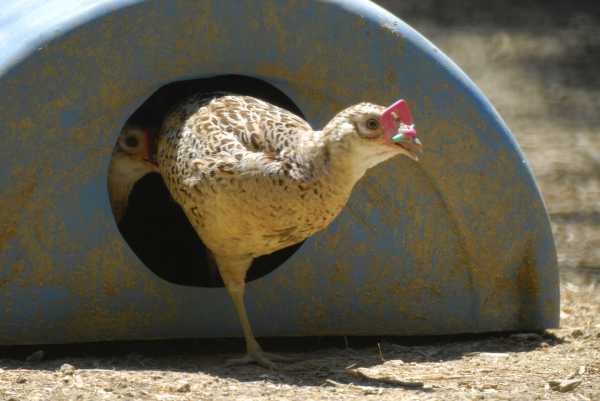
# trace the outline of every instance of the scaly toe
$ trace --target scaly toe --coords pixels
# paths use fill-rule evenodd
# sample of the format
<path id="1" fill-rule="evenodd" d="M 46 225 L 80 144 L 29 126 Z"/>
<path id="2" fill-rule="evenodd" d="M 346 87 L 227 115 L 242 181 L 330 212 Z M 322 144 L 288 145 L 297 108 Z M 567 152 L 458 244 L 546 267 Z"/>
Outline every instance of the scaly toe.
<path id="1" fill-rule="evenodd" d="M 263 355 L 269 359 L 270 360 L 280 362 L 289 362 L 289 363 L 293 362 L 297 362 L 299 359 L 292 357 L 285 356 L 277 354 L 267 352 L 263 352 Z"/>
<path id="2" fill-rule="evenodd" d="M 268 358 L 264 352 L 260 351 L 256 351 L 247 353 L 244 357 L 238 358 L 230 359 L 225 362 L 225 366 L 234 366 L 245 365 L 255 363 L 259 365 L 268 369 L 274 370 L 277 366 Z"/>

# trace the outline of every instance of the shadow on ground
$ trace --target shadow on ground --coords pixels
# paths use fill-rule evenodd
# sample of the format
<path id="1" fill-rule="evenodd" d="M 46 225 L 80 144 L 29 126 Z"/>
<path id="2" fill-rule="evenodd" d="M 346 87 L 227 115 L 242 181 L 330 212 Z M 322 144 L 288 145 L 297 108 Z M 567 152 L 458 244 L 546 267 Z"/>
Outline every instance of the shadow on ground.
<path id="1" fill-rule="evenodd" d="M 225 359 L 237 356 L 243 352 L 244 346 L 242 339 L 197 339 L 52 345 L 0 347 L 0 368 L 12 369 L 58 371 L 65 362 L 77 369 L 95 369 L 117 371 L 168 371 L 193 373 L 200 372 L 224 378 L 231 378 L 241 382 L 273 379 L 280 383 L 320 386 L 332 381 L 343 384 L 353 383 L 365 386 L 388 387 L 397 386 L 424 390 L 413 383 L 390 380 L 379 380 L 352 374 L 353 369 L 371 367 L 385 362 L 399 360 L 403 363 L 440 363 L 467 358 L 484 353 L 498 354 L 527 352 L 544 347 L 551 347 L 564 341 L 549 333 L 531 334 L 526 335 L 512 334 L 491 334 L 415 337 L 325 337 L 279 338 L 261 339 L 264 349 L 295 359 L 291 363 L 279 365 L 280 369 L 272 371 L 253 365 L 230 367 L 224 365 Z M 44 356 L 39 359 L 41 350 Z"/>

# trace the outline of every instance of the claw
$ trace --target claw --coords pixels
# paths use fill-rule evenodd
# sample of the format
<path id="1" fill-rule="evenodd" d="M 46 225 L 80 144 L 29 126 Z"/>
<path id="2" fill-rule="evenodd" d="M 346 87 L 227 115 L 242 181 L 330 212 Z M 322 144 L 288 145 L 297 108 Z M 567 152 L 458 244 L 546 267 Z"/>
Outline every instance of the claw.
<path id="1" fill-rule="evenodd" d="M 263 367 L 268 369 L 275 370 L 277 365 L 275 364 L 261 354 L 247 354 L 243 357 L 230 359 L 225 362 L 225 366 L 229 367 L 233 366 L 237 366 L 250 364 L 255 363 Z"/>
<path id="2" fill-rule="evenodd" d="M 276 354 L 269 353 L 262 351 L 252 351 L 254 352 L 249 352 L 244 356 L 240 358 L 236 358 L 230 359 L 225 362 L 225 366 L 229 367 L 232 366 L 237 366 L 250 364 L 255 363 L 265 368 L 273 370 L 277 370 L 277 365 L 272 361 L 285 362 L 293 362 L 296 360 L 293 358 L 287 357 Z"/>

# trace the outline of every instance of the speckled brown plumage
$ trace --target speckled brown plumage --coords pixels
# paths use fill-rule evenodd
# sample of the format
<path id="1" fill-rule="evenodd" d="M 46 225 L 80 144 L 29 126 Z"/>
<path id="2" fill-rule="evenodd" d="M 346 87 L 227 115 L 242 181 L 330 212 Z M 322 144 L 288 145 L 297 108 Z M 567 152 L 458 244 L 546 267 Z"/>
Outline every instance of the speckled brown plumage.
<path id="1" fill-rule="evenodd" d="M 255 361 L 265 366 L 273 365 L 254 339 L 243 303 L 244 279 L 254 257 L 270 253 L 303 240 L 327 226 L 339 213 L 347 201 L 354 185 L 367 169 L 395 155 L 404 154 L 416 159 L 421 146 L 417 138 L 394 145 L 378 122 L 384 107 L 366 103 L 358 104 L 342 111 L 320 131 L 313 130 L 308 123 L 292 113 L 252 97 L 226 95 L 211 99 L 201 96 L 192 97 L 176 108 L 165 120 L 158 139 L 156 158 L 159 170 L 174 199 L 180 204 L 199 235 L 215 257 L 219 270 L 239 314 L 247 344 L 248 354 L 241 362 Z"/>
<path id="2" fill-rule="evenodd" d="M 323 170 L 327 162 L 323 155 L 303 159 L 304 153 L 299 151 L 315 140 L 312 129 L 305 121 L 286 111 L 253 98 L 226 96 L 201 106 L 202 102 L 191 101 L 167 119 L 159 142 L 158 163 L 161 172 L 173 196 L 183 207 L 188 217 L 209 249 L 220 255 L 243 255 L 253 257 L 266 254 L 301 241 L 330 222 L 343 206 L 349 193 L 333 183 L 336 177 L 324 173 L 317 179 L 312 179 Z"/>

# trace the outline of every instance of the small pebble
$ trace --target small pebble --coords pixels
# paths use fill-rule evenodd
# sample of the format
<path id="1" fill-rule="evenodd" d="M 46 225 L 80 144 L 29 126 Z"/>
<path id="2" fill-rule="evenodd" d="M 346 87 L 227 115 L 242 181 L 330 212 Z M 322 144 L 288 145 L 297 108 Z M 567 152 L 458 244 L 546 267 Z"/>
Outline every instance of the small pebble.
<path id="1" fill-rule="evenodd" d="M 550 381 L 548 383 L 551 389 L 555 391 L 564 392 L 568 392 L 573 390 L 581 384 L 581 379 L 572 379 L 572 380 Z"/>
<path id="2" fill-rule="evenodd" d="M 66 363 L 62 365 L 61 366 L 59 370 L 63 375 L 70 375 L 72 376 L 74 374 L 75 370 L 74 366 Z"/>
<path id="3" fill-rule="evenodd" d="M 16 383 L 21 384 L 28 382 L 26 381 L 28 380 L 24 377 L 19 377 L 16 379 Z"/>
<path id="4" fill-rule="evenodd" d="M 578 338 L 584 335 L 583 331 L 580 329 L 576 329 L 571 332 L 571 336 L 574 338 Z"/>
<path id="5" fill-rule="evenodd" d="M 178 387 L 176 391 L 180 393 L 184 393 L 192 391 L 191 390 L 191 385 L 188 383 L 183 383 Z"/>

